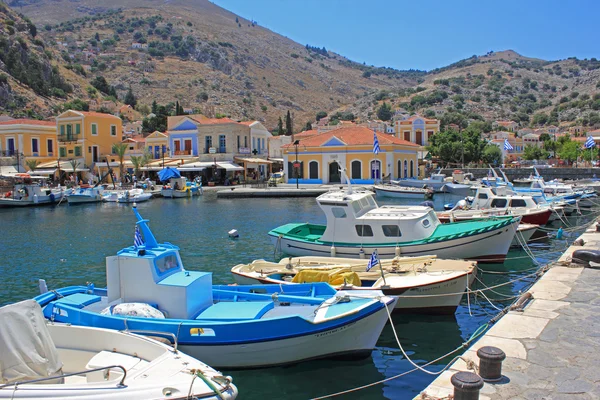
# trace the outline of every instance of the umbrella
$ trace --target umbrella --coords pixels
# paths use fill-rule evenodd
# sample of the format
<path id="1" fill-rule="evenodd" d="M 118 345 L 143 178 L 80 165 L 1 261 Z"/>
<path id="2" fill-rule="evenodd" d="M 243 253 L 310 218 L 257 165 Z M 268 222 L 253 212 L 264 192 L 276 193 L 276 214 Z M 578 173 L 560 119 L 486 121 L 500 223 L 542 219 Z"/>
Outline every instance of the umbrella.
<path id="1" fill-rule="evenodd" d="M 177 178 L 181 177 L 179 170 L 175 168 L 168 167 L 158 172 L 158 176 L 161 181 L 167 181 L 172 178 Z"/>

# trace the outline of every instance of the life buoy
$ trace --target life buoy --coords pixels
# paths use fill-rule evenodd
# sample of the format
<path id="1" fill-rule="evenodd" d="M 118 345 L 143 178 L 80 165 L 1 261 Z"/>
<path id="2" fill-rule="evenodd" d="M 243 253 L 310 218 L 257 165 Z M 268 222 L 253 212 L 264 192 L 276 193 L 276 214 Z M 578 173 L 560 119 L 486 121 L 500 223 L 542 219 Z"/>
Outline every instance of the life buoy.
<path id="1" fill-rule="evenodd" d="M 10 191 L 8 192 L 3 196 L 6 198 L 12 197 L 12 192 Z"/>

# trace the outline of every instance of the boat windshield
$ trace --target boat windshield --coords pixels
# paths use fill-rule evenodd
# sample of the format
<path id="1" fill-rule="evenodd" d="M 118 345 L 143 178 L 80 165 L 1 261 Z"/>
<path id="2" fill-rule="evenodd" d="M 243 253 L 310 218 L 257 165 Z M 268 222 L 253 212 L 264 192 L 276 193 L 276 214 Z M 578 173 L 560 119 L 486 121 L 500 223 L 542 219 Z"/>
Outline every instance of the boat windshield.
<path id="1" fill-rule="evenodd" d="M 163 257 L 155 259 L 155 264 L 158 275 L 163 275 L 168 272 L 175 269 L 179 269 L 179 264 L 177 256 L 174 254 L 169 254 Z"/>

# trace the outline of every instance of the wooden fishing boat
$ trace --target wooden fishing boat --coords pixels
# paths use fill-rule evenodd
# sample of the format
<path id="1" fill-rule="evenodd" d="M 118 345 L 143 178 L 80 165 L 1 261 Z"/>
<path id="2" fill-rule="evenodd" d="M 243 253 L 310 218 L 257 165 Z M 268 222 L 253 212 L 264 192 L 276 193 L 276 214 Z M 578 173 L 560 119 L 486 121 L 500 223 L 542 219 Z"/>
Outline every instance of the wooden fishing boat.
<path id="1" fill-rule="evenodd" d="M 368 260 L 360 259 L 329 257 L 310 257 L 284 258 L 278 263 L 269 262 L 264 260 L 256 260 L 249 264 L 241 264 L 234 266 L 231 271 L 237 284 L 252 284 L 263 283 L 290 284 L 323 281 L 327 282 L 339 290 L 360 292 L 365 290 L 380 289 L 384 294 L 399 297 L 394 311 L 439 314 L 453 314 L 461 301 L 465 288 L 470 286 L 474 279 L 477 271 L 477 263 L 472 261 L 438 259 L 434 256 L 425 256 L 421 257 L 399 257 L 389 260 L 381 260 L 381 267 L 375 266 L 367 272 Z"/>

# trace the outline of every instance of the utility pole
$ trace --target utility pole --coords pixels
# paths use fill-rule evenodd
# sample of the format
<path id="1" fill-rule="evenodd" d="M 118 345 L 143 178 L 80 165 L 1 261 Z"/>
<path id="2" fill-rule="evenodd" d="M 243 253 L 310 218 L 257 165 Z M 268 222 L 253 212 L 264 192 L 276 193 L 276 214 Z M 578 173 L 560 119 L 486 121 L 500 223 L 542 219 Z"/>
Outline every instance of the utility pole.
<path id="1" fill-rule="evenodd" d="M 296 155 L 295 159 L 294 168 L 296 176 L 296 186 L 298 190 L 299 188 L 299 169 L 298 154 L 298 150 L 299 140 L 295 140 L 293 143 L 293 144 L 295 147 L 295 151 Z"/>

